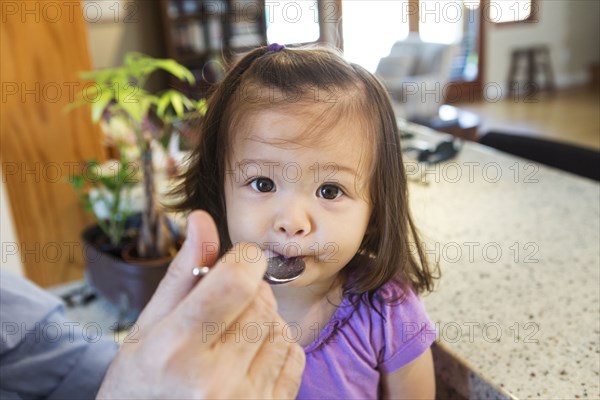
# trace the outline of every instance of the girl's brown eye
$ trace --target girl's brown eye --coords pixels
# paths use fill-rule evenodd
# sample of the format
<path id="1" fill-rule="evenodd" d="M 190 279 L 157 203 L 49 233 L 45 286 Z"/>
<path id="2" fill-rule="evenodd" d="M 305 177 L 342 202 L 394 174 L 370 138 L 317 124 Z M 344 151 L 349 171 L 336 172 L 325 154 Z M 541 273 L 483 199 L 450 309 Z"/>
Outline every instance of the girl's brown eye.
<path id="1" fill-rule="evenodd" d="M 261 177 L 255 179 L 250 182 L 251 187 L 255 190 L 259 192 L 263 192 L 264 193 L 273 191 L 273 190 L 275 186 L 274 182 L 270 179 L 268 178 Z"/>
<path id="2" fill-rule="evenodd" d="M 338 187 L 334 185 L 329 184 L 325 184 L 318 189 L 318 194 L 317 192 L 318 197 L 320 197 L 326 199 L 331 200 L 335 199 L 339 197 L 343 194 L 343 191 Z"/>

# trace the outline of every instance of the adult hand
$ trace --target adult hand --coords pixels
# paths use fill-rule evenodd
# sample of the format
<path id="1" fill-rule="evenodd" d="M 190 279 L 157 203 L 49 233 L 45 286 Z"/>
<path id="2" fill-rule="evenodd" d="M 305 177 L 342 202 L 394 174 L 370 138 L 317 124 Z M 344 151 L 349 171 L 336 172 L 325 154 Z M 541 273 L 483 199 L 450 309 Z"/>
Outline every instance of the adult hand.
<path id="1" fill-rule="evenodd" d="M 186 240 L 156 292 L 136 323 L 137 333 L 123 345 L 109 369 L 97 398 L 292 398 L 296 396 L 305 362 L 303 350 L 297 344 L 286 341 L 283 335 L 284 322 L 276 311 L 276 302 L 269 287 L 262 279 L 266 266 L 266 260 L 259 248 L 250 244 L 236 247 L 217 261 L 219 241 L 215 225 L 208 213 L 196 211 L 189 216 Z M 199 282 L 191 273 L 193 266 L 214 265 L 210 272 Z"/>

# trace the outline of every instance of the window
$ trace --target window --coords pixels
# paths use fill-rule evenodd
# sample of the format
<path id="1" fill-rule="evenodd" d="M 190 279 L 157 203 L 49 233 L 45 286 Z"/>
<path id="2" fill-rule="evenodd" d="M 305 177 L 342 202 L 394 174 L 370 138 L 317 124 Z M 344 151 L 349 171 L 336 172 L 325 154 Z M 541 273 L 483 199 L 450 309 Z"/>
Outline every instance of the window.
<path id="1" fill-rule="evenodd" d="M 342 21 L 345 58 L 349 61 L 359 64 L 369 71 L 374 72 L 380 59 L 388 55 L 393 44 L 397 41 L 404 39 L 408 36 L 409 29 L 407 13 L 407 1 L 393 1 L 343 0 L 342 5 Z"/>
<path id="2" fill-rule="evenodd" d="M 532 21 L 534 20 L 534 9 L 536 5 L 533 0 L 491 0 L 487 6 L 487 16 L 488 20 L 494 23 L 504 23 Z"/>
<path id="3" fill-rule="evenodd" d="M 453 101 L 480 96 L 483 83 L 481 72 L 483 68 L 482 49 L 482 39 L 487 15 L 499 15 L 503 12 L 495 5 L 490 5 L 491 0 L 401 0 L 395 1 L 341 0 L 343 46 L 346 59 L 361 65 L 373 73 L 376 69 L 380 59 L 387 56 L 395 42 L 403 40 L 416 33 L 425 42 L 455 45 L 455 54 L 450 70 L 450 81 L 448 93 L 452 93 Z M 521 10 L 521 19 L 526 17 L 524 13 L 528 3 L 535 6 L 537 0 L 529 0 L 525 2 L 516 2 L 512 0 L 500 0 L 515 16 L 516 8 Z"/>
<path id="4" fill-rule="evenodd" d="M 479 33 L 479 19 L 481 2 L 477 0 L 438 0 L 434 1 L 419 1 L 419 9 L 418 30 L 421 41 L 461 46 L 452 65 L 451 80 L 471 82 L 477 79 L 479 68 L 479 58 L 477 44 Z"/>
<path id="5" fill-rule="evenodd" d="M 421 1 L 419 8 L 419 34 L 422 40 L 428 42 L 451 44 L 459 43 L 462 39 L 463 35 L 463 27 L 465 19 L 465 12 L 462 2 L 454 0 L 444 0 L 442 1 Z"/>
<path id="6" fill-rule="evenodd" d="M 271 1 L 265 1 L 265 17 L 267 33 L 267 39 L 269 43 L 289 44 L 310 43 L 319 40 L 320 35 L 319 20 L 319 13 L 317 0 L 305 0 L 297 1 L 281 0 Z"/>

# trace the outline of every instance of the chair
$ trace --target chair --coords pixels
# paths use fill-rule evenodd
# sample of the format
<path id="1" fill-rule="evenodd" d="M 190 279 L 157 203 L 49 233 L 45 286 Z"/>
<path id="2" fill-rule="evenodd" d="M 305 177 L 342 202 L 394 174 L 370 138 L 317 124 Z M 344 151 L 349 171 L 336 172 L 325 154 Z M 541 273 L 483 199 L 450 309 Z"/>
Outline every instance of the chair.
<path id="1" fill-rule="evenodd" d="M 437 115 L 439 107 L 443 104 L 445 85 L 449 82 L 452 64 L 459 50 L 459 46 L 446 44 L 423 42 L 420 38 L 418 33 L 413 32 L 404 40 L 394 43 L 388 56 L 381 58 L 375 73 L 383 82 L 393 99 L 402 104 L 400 111 L 405 119 L 426 118 Z"/>
<path id="2" fill-rule="evenodd" d="M 511 53 L 511 63 L 508 82 L 510 95 L 524 91 L 526 95 L 533 95 L 541 90 L 545 90 L 549 92 L 555 92 L 555 87 L 554 76 L 551 64 L 550 49 L 546 46 L 541 45 L 532 47 L 516 49 Z M 542 83 L 539 83 L 539 77 L 543 78 Z"/>
<path id="3" fill-rule="evenodd" d="M 489 132 L 480 138 L 480 143 L 514 155 L 534 161 L 569 172 L 598 181 L 600 181 L 600 152 L 585 148 L 569 144 L 557 142 L 539 138 L 508 133 L 494 132 Z"/>

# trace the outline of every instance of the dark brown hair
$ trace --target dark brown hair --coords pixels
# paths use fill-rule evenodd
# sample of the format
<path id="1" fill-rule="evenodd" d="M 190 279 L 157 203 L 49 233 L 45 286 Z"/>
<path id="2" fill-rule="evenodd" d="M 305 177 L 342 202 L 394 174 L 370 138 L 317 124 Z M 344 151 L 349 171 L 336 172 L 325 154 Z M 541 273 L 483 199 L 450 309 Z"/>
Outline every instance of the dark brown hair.
<path id="1" fill-rule="evenodd" d="M 333 50 L 321 47 L 313 48 L 286 48 L 277 52 L 261 47 L 248 53 L 235 64 L 208 99 L 207 111 L 200 128 L 199 140 L 192 154 L 188 168 L 182 176 L 182 184 L 172 193 L 182 199 L 174 208 L 179 211 L 206 210 L 215 220 L 219 232 L 222 254 L 232 246 L 228 233 L 224 191 L 225 176 L 232 137 L 231 131 L 250 110 L 292 106 L 298 109 L 300 104 L 315 100 L 314 93 L 320 93 L 323 106 L 324 123 L 336 123 L 342 118 L 358 115 L 366 127 L 365 133 L 372 144 L 372 155 L 370 165 L 370 201 L 372 214 L 358 254 L 343 270 L 346 279 L 344 292 L 355 295 L 367 294 L 370 298 L 385 282 L 395 279 L 406 288 L 411 288 L 420 293 L 432 291 L 435 271 L 427 261 L 408 207 L 407 181 L 402 160 L 398 128 L 388 94 L 377 78 L 360 66 L 347 62 Z M 275 101 L 270 96 L 257 94 L 256 88 L 271 88 L 280 95 L 287 93 L 283 100 Z"/>

